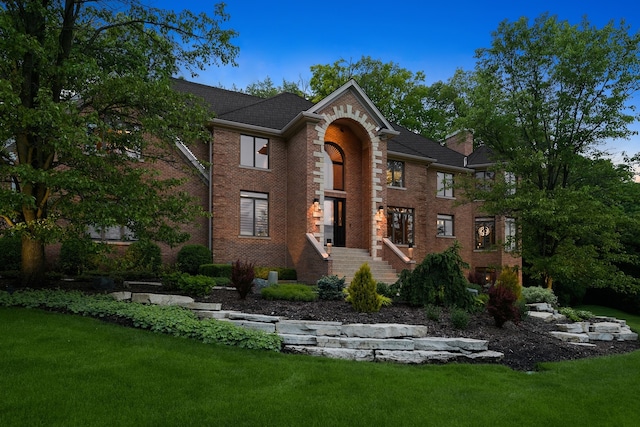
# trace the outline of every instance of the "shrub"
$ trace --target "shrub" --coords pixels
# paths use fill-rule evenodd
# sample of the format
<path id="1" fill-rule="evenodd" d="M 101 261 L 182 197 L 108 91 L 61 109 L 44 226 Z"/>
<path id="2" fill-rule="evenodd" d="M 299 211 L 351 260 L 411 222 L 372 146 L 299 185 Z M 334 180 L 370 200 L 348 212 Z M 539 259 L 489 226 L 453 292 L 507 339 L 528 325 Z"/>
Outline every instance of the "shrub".
<path id="1" fill-rule="evenodd" d="M 206 246 L 197 244 L 183 246 L 179 251 L 177 255 L 176 266 L 180 271 L 193 275 L 198 275 L 200 266 L 203 264 L 211 263 L 212 257 L 212 253 Z"/>
<path id="2" fill-rule="evenodd" d="M 424 259 L 413 271 L 403 270 L 400 277 L 400 296 L 412 306 L 424 306 L 428 304 L 455 306 L 465 309 L 470 309 L 474 303 L 473 297 L 467 289 L 470 285 L 464 276 L 462 269 L 468 267 L 462 260 L 459 254 L 459 244 L 455 242 L 453 246 L 441 253 L 428 254 Z"/>
<path id="3" fill-rule="evenodd" d="M 132 243 L 126 250 L 122 262 L 122 267 L 126 270 L 148 270 L 154 272 L 154 273 L 159 271 L 162 264 L 161 250 L 157 243 L 147 240 L 141 240 Z"/>
<path id="4" fill-rule="evenodd" d="M 317 281 L 317 289 L 318 297 L 322 300 L 340 300 L 345 298 L 344 290 L 345 286 L 345 277 L 341 278 L 335 275 L 329 276 L 324 276 Z"/>
<path id="5" fill-rule="evenodd" d="M 313 301 L 317 299 L 317 294 L 313 287 L 301 284 L 277 284 L 262 288 L 261 293 L 262 297 L 268 300 L 306 301 Z"/>
<path id="6" fill-rule="evenodd" d="M 576 310 L 570 307 L 563 307 L 558 310 L 560 314 L 564 315 L 566 317 L 570 320 L 574 322 L 579 322 L 584 320 L 588 320 L 594 317 L 593 313 L 589 311 L 583 310 Z"/>
<path id="7" fill-rule="evenodd" d="M 463 309 L 457 307 L 453 307 L 451 311 L 450 316 L 451 321 L 454 328 L 463 330 L 467 328 L 469 323 L 469 314 Z"/>
<path id="8" fill-rule="evenodd" d="M 382 282 L 378 282 L 376 286 L 376 291 L 378 294 L 388 298 L 391 299 L 395 298 L 397 296 L 398 290 L 396 286 L 394 285 L 390 285 L 386 283 Z"/>
<path id="9" fill-rule="evenodd" d="M 278 274 L 278 280 L 297 280 L 297 274 L 296 270 L 292 268 L 276 267 L 255 267 L 255 277 L 266 280 L 268 279 L 268 275 L 270 271 L 276 271 Z"/>
<path id="10" fill-rule="evenodd" d="M 217 284 L 213 278 L 207 276 L 199 275 L 192 276 L 187 273 L 176 272 L 169 274 L 163 276 L 163 286 L 168 290 L 173 290 L 193 296 L 205 296 L 210 294 L 212 289 Z"/>
<path id="11" fill-rule="evenodd" d="M 510 289 L 516 296 L 516 300 L 520 299 L 522 291 L 522 287 L 519 281 L 517 269 L 510 267 L 506 266 L 502 268 L 502 269 L 496 282 L 496 286 L 504 287 Z"/>
<path id="12" fill-rule="evenodd" d="M 254 267 L 252 263 L 237 261 L 232 266 L 232 273 L 231 280 L 232 284 L 236 289 L 240 295 L 240 299 L 246 299 L 247 294 L 250 292 L 253 285 L 253 281 L 255 277 Z"/>
<path id="13" fill-rule="evenodd" d="M 441 308 L 432 304 L 427 304 L 425 307 L 425 314 L 428 319 L 434 321 L 438 321 L 440 320 L 441 312 Z"/>
<path id="14" fill-rule="evenodd" d="M 232 285 L 231 279 L 227 277 L 213 277 L 212 279 L 214 280 L 215 284 L 215 286 L 224 287 L 228 287 Z"/>
<path id="15" fill-rule="evenodd" d="M 522 290 L 522 297 L 527 304 L 538 303 L 547 303 L 553 306 L 557 306 L 558 302 L 557 298 L 552 290 L 545 288 L 537 286 L 530 287 L 524 287 Z"/>
<path id="16" fill-rule="evenodd" d="M 21 270 L 21 240 L 20 236 L 14 235 L 9 235 L 0 237 L 0 270 L 2 271 Z"/>
<path id="17" fill-rule="evenodd" d="M 520 313 L 516 304 L 517 299 L 516 296 L 512 290 L 508 288 L 494 285 L 489 290 L 489 299 L 487 307 L 488 312 L 494 319 L 496 326 L 501 327 L 508 321 L 512 321 L 516 323 L 520 320 Z"/>
<path id="18" fill-rule="evenodd" d="M 210 277 L 227 278 L 231 279 L 232 269 L 232 264 L 203 264 L 199 266 L 199 274 L 208 276 Z"/>
<path id="19" fill-rule="evenodd" d="M 59 264 L 61 269 L 65 274 L 80 275 L 89 270 L 95 269 L 98 267 L 101 255 L 108 251 L 108 247 L 106 245 L 92 241 L 88 236 L 69 238 L 62 242 L 59 259 Z"/>
<path id="20" fill-rule="evenodd" d="M 347 290 L 347 301 L 351 303 L 355 311 L 362 312 L 378 312 L 383 305 L 390 304 L 391 300 L 381 295 L 377 294 L 376 289 L 376 283 L 372 276 L 370 268 L 365 262 L 356 273 L 353 280 Z"/>

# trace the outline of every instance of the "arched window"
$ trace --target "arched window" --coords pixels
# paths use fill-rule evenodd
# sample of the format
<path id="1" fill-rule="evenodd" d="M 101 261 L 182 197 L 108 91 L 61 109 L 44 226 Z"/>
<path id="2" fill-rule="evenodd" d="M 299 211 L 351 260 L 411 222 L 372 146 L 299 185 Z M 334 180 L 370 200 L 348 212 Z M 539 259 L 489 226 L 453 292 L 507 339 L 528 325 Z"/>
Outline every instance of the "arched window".
<path id="1" fill-rule="evenodd" d="M 337 144 L 330 142 L 326 142 L 324 146 L 325 174 L 325 189 L 344 190 L 344 154 L 341 148 Z"/>

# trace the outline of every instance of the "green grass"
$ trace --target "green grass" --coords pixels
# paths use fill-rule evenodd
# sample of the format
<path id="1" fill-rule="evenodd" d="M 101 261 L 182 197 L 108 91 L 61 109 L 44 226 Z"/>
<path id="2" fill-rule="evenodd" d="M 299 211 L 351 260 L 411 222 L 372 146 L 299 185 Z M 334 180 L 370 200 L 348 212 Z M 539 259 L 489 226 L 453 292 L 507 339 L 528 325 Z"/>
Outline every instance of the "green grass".
<path id="1" fill-rule="evenodd" d="M 502 366 L 452 364 L 440 366 L 411 366 L 344 361 L 208 345 L 179 338 L 116 326 L 93 319 L 29 309 L 0 308 L 0 426 L 290 426 L 484 426 L 558 426 L 563 425 L 636 426 L 640 421 L 638 368 L 640 364 L 640 353 L 543 365 L 543 371 L 532 374 L 512 371 Z"/>

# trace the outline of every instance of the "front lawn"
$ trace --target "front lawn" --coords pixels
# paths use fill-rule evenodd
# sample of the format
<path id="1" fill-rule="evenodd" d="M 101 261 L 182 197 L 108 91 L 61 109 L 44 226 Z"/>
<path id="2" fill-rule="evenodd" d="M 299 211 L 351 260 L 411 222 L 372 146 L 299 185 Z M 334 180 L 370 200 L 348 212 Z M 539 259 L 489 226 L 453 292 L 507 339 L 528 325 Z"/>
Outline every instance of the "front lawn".
<path id="1" fill-rule="evenodd" d="M 319 426 L 484 425 L 507 426 L 601 425 L 634 426 L 640 422 L 638 367 L 640 363 L 640 351 L 617 356 L 542 365 L 543 371 L 531 374 L 513 371 L 503 366 L 477 365 L 412 366 L 345 361 L 282 354 L 201 343 L 185 339 L 117 326 L 89 318 L 21 308 L 0 308 L 0 426 L 105 426 L 140 425 Z"/>

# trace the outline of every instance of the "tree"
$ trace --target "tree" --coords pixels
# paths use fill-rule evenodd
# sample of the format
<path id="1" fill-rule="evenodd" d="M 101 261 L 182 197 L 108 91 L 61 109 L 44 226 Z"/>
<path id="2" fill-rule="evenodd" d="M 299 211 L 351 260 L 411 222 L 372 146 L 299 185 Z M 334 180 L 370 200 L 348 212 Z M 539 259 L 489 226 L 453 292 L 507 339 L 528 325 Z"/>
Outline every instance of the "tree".
<path id="1" fill-rule="evenodd" d="M 276 87 L 270 77 L 268 75 L 265 80 L 252 83 L 247 86 L 245 90 L 239 90 L 242 92 L 263 98 L 267 98 L 272 97 L 284 92 L 293 93 L 306 99 L 307 95 L 302 88 L 304 84 L 301 78 L 298 83 L 284 79 L 282 85 Z"/>
<path id="2" fill-rule="evenodd" d="M 508 191 L 506 180 L 497 180 L 491 191 L 474 197 L 486 200 L 485 207 L 489 212 L 517 217 L 522 230 L 522 254 L 531 274 L 552 287 L 555 279 L 568 283 L 573 280 L 597 286 L 618 281 L 629 282 L 630 278 L 617 269 L 614 254 L 622 254 L 619 228 L 620 210 L 602 185 L 618 188 L 627 182 L 616 178 L 599 183 L 587 179 L 591 173 L 615 172 L 610 165 L 604 165 L 596 146 L 607 139 L 626 138 L 633 134 L 628 125 L 638 119 L 630 98 L 640 87 L 640 34 L 631 35 L 623 22 L 617 27 L 611 23 L 599 29 L 590 25 L 586 18 L 577 26 L 543 14 L 530 25 L 526 17 L 514 22 L 502 22 L 493 36 L 491 47 L 477 51 L 478 61 L 474 72 L 457 81 L 466 84 L 465 100 L 468 109 L 462 110 L 461 126 L 474 130 L 476 138 L 493 151 L 498 169 L 508 171 L 518 176 L 516 192 Z"/>
<path id="3" fill-rule="evenodd" d="M 222 5 L 216 6 L 212 17 L 186 11 L 179 13 L 151 8 L 137 0 L 117 1 L 60 0 L 56 1 L 12 0 L 0 5 L 0 163 L 0 179 L 8 184 L 0 187 L 0 215 L 9 231 L 22 237 L 22 280 L 25 285 L 38 285 L 44 271 L 44 247 L 46 243 L 85 232 L 89 225 L 101 228 L 126 224 L 137 236 L 174 244 L 187 238 L 172 225 L 191 219 L 197 210 L 188 195 L 177 191 L 178 180 L 160 178 L 154 170 L 155 162 L 169 161 L 178 141 L 189 143 L 207 138 L 204 126 L 209 113 L 201 101 L 171 90 L 170 78 L 182 68 L 193 73 L 211 64 L 233 63 L 238 49 L 229 42 L 237 34 L 220 26 L 228 18 Z"/>
<path id="4" fill-rule="evenodd" d="M 421 71 L 414 73 L 392 62 L 387 63 L 367 57 L 363 57 L 355 63 L 341 59 L 331 64 L 311 66 L 312 76 L 309 83 L 313 101 L 319 101 L 330 94 L 351 79 L 355 79 L 368 96 L 386 118 L 428 138 L 443 139 L 450 130 L 451 122 L 455 116 L 454 101 L 457 96 L 452 86 L 439 82 L 429 87 L 424 84 L 425 74 Z"/>

